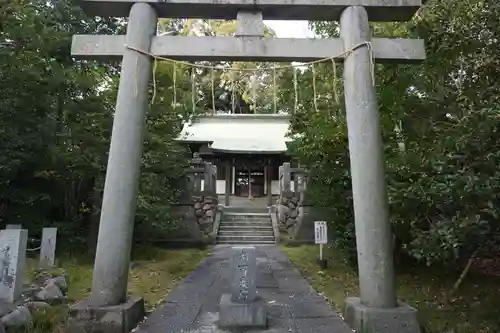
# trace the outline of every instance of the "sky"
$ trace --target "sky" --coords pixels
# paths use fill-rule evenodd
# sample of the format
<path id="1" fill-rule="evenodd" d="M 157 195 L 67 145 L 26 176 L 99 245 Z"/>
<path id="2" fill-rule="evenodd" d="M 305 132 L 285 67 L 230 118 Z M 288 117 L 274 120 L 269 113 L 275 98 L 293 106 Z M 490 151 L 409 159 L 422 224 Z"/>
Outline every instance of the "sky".
<path id="1" fill-rule="evenodd" d="M 264 20 L 264 23 L 270 28 L 274 30 L 279 38 L 310 38 L 315 37 L 313 33 L 308 27 L 308 21 L 282 21 L 268 20 Z"/>

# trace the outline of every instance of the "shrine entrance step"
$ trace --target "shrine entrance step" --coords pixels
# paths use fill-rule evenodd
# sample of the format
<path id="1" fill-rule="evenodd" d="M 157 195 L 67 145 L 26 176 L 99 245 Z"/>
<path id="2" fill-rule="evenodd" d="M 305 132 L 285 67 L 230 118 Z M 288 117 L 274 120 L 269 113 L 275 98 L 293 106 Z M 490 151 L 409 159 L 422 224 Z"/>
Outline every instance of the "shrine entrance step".
<path id="1" fill-rule="evenodd" d="M 227 212 L 226 210 L 223 212 L 217 236 L 217 244 L 275 244 L 275 238 L 270 213 L 247 213 Z"/>

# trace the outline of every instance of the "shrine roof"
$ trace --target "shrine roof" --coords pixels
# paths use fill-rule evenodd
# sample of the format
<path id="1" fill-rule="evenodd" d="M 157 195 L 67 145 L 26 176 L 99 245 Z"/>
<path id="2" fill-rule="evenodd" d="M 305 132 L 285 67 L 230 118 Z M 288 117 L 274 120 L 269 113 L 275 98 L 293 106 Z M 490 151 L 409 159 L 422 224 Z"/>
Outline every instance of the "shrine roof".
<path id="1" fill-rule="evenodd" d="M 202 116 L 197 118 L 192 122 L 185 124 L 177 140 L 186 143 L 208 143 L 210 148 L 214 151 L 232 153 L 255 153 L 280 154 L 287 151 L 287 142 L 292 140 L 286 136 L 289 129 L 290 119 L 290 115 L 262 114 L 231 114 L 229 115 L 220 115 Z"/>

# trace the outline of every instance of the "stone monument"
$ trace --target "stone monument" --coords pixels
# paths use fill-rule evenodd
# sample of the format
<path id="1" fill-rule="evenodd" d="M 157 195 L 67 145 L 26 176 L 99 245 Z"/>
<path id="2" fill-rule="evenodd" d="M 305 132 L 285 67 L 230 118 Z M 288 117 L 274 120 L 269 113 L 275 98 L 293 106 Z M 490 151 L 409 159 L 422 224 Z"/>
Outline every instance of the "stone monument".
<path id="1" fill-rule="evenodd" d="M 56 239 L 57 241 L 57 228 L 43 228 L 42 233 L 42 238 L 40 250 L 40 268 L 44 269 L 45 268 L 49 268 L 55 266 Z"/>
<path id="2" fill-rule="evenodd" d="M 21 229 L 8 229 L 0 231 L 0 301 L 4 301 L 12 303 L 18 300 L 21 294 L 23 285 L 24 271 L 28 231 Z"/>
<path id="3" fill-rule="evenodd" d="M 257 296 L 256 283 L 257 268 L 255 247 L 249 246 L 236 246 L 231 248 L 231 293 L 222 295 L 220 302 L 219 319 L 218 326 L 224 328 L 251 327 L 256 328 L 258 327 L 263 328 L 267 327 L 267 312 L 266 303 Z"/>

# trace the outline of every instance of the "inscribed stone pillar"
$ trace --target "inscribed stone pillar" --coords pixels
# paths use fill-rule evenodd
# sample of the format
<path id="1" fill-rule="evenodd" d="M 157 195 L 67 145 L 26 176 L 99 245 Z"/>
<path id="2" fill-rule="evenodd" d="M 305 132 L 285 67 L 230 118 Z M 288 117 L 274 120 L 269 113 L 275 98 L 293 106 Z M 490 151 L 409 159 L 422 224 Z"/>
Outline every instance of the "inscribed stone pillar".
<path id="1" fill-rule="evenodd" d="M 299 191 L 299 180 L 300 174 L 298 172 L 294 172 L 293 175 L 293 193 L 294 191 L 296 196 Z"/>
<path id="2" fill-rule="evenodd" d="M 197 196 L 201 194 L 199 193 L 203 190 L 201 186 L 202 180 L 202 174 L 199 172 L 193 172 L 192 175 L 192 182 L 193 194 Z"/>
<path id="3" fill-rule="evenodd" d="M 287 192 L 291 191 L 291 168 L 290 163 L 287 162 L 283 164 L 283 185 L 282 183 L 283 189 L 281 189 Z"/>
<path id="4" fill-rule="evenodd" d="M 0 231 L 0 301 L 14 302 L 19 299 L 22 291 L 25 265 L 26 249 L 28 235 L 28 231 L 24 229 L 9 229 Z"/>
<path id="5" fill-rule="evenodd" d="M 231 183 L 231 174 L 232 166 L 230 161 L 227 161 L 225 165 L 225 205 L 227 208 L 230 204 Z"/>
<path id="6" fill-rule="evenodd" d="M 42 238 L 40 252 L 40 268 L 46 268 L 53 267 L 55 263 L 56 242 L 57 234 L 57 228 L 43 228 L 42 233 Z"/>
<path id="7" fill-rule="evenodd" d="M 269 160 L 269 162 L 267 166 L 266 178 L 267 186 L 266 184 L 267 190 L 268 206 L 270 206 L 273 204 L 272 199 L 272 182 L 273 166 Z"/>
<path id="8" fill-rule="evenodd" d="M 210 163 L 206 163 L 204 166 L 204 180 L 203 191 L 211 191 L 212 189 L 212 175 L 213 171 L 212 164 Z"/>
<path id="9" fill-rule="evenodd" d="M 283 166 L 279 166 L 278 171 L 278 177 L 279 181 L 278 181 L 280 197 L 282 196 L 283 188 Z"/>
<path id="10" fill-rule="evenodd" d="M 235 329 L 236 328 L 242 328 L 247 330 L 251 328 L 267 328 L 267 305 L 264 299 L 257 297 L 256 279 L 257 275 L 256 250 L 254 246 L 236 246 L 231 248 L 231 294 L 222 294 L 219 306 L 219 316 L 218 325 L 219 327 Z"/>
<path id="11" fill-rule="evenodd" d="M 236 246 L 231 248 L 231 262 L 232 275 L 231 287 L 232 301 L 239 302 L 250 302 L 254 300 L 256 295 L 256 254 L 255 247 L 251 246 Z"/>
<path id="12" fill-rule="evenodd" d="M 248 172 L 248 196 L 249 198 L 252 197 L 252 171 L 250 167 L 250 166 L 247 168 Z"/>
<path id="13" fill-rule="evenodd" d="M 116 305 L 125 301 L 127 294 L 127 283 L 136 204 L 136 200 L 141 161 L 143 140 L 143 130 L 148 101 L 148 85 L 152 72 L 152 61 L 151 57 L 126 48 L 123 53 L 120 81 L 113 124 L 110 149 L 105 182 L 96 257 L 94 267 L 92 291 L 90 301 L 93 306 L 105 306 Z M 126 44 L 141 50 L 149 51 L 152 39 L 156 33 L 157 21 L 157 16 L 154 8 L 145 3 L 134 3 L 131 8 L 129 16 L 126 39 Z"/>
<path id="14" fill-rule="evenodd" d="M 391 235 L 383 155 L 383 149 L 378 108 L 372 76 L 371 56 L 368 45 L 358 47 L 346 56 L 344 64 L 344 83 L 352 184 L 359 271 L 360 294 L 362 303 L 367 306 L 382 308 L 396 307 L 396 300 Z M 348 50 L 357 45 L 371 40 L 371 34 L 366 9 L 360 6 L 353 6 L 345 9 L 341 15 L 340 26 L 340 35 L 344 45 L 344 49 Z"/>
<path id="15" fill-rule="evenodd" d="M 218 166 L 214 165 L 212 167 L 212 190 L 214 194 L 215 196 L 217 192 L 217 167 Z"/>

